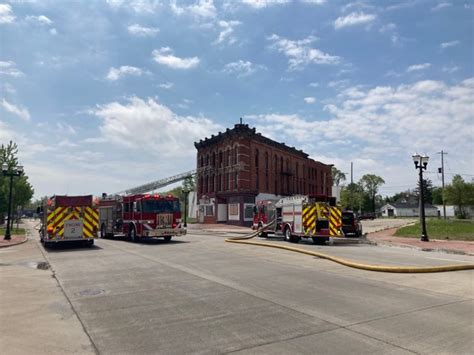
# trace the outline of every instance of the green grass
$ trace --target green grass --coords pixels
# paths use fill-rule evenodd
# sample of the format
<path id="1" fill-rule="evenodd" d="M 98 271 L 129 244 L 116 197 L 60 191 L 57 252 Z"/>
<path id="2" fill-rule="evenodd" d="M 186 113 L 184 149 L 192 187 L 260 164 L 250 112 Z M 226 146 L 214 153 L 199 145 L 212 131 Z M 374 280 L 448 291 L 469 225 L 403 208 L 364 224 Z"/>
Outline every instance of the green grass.
<path id="1" fill-rule="evenodd" d="M 430 239 L 460 240 L 469 241 L 474 241 L 474 221 L 470 220 L 453 220 L 431 219 L 427 219 L 426 224 L 427 234 Z M 395 236 L 420 238 L 421 232 L 421 226 L 419 222 L 414 225 L 406 226 L 401 228 L 396 231 Z"/>
<path id="2" fill-rule="evenodd" d="M 23 228 L 13 228 L 11 231 L 11 235 L 24 235 L 25 233 L 25 229 Z M 6 228 L 2 227 L 0 229 L 0 236 L 6 235 L 5 234 Z"/>

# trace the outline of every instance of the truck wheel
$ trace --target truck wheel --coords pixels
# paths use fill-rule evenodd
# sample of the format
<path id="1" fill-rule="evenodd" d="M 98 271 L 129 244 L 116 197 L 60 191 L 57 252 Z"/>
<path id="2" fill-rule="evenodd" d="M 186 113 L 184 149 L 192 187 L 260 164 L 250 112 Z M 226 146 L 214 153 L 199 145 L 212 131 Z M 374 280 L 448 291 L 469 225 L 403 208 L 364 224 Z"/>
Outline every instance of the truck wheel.
<path id="1" fill-rule="evenodd" d="M 86 246 L 90 248 L 94 245 L 94 239 L 90 239 L 86 241 Z"/>
<path id="2" fill-rule="evenodd" d="M 325 242 L 330 240 L 329 239 L 328 237 L 313 237 L 312 239 L 314 244 L 319 245 L 325 245 Z"/>
<path id="3" fill-rule="evenodd" d="M 297 236 L 291 236 L 290 238 L 290 242 L 293 243 L 299 243 L 299 242 L 301 239 L 301 237 Z"/>
<path id="4" fill-rule="evenodd" d="M 129 230 L 129 239 L 133 242 L 135 243 L 138 242 L 138 238 L 136 234 L 136 230 L 134 226 L 132 225 Z"/>
<path id="5" fill-rule="evenodd" d="M 172 238 L 172 236 L 165 236 L 164 239 L 165 242 L 170 242 Z"/>
<path id="6" fill-rule="evenodd" d="M 291 231 L 289 227 L 286 227 L 285 231 L 284 232 L 284 241 L 289 241 L 287 242 L 291 241 Z"/>
<path id="7" fill-rule="evenodd" d="M 106 228 L 105 224 L 102 224 L 101 227 L 100 234 L 100 238 L 106 239 L 105 238 L 107 237 Z"/>

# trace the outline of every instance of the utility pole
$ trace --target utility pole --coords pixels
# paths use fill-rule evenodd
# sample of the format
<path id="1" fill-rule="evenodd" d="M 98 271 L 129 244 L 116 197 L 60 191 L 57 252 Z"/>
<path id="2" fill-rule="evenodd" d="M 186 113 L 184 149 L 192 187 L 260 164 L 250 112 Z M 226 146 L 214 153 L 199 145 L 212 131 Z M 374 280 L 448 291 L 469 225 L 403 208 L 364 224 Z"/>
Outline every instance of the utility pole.
<path id="1" fill-rule="evenodd" d="M 447 155 L 448 153 L 441 150 L 442 151 L 437 153 L 437 154 L 441 154 L 441 163 L 442 185 L 442 193 L 443 211 L 443 215 L 445 220 L 447 219 L 446 212 L 446 207 L 444 193 L 445 182 L 444 177 L 444 155 Z"/>
<path id="2" fill-rule="evenodd" d="M 351 184 L 353 184 L 353 162 L 351 162 Z"/>

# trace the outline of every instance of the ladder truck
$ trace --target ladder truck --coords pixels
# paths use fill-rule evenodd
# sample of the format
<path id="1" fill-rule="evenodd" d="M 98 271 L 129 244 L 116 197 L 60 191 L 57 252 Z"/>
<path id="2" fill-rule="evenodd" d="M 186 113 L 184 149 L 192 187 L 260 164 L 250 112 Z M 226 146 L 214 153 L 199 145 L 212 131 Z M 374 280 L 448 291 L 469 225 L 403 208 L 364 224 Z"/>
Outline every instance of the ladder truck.
<path id="1" fill-rule="evenodd" d="M 134 242 L 138 242 L 142 238 L 163 238 L 167 243 L 175 236 L 181 236 L 186 234 L 186 230 L 181 220 L 181 216 L 180 203 L 178 198 L 171 195 L 147 194 L 134 194 L 123 196 L 116 195 L 108 196 L 104 193 L 99 203 L 100 227 L 100 234 L 101 238 L 105 238 L 118 236 L 127 237 Z"/>

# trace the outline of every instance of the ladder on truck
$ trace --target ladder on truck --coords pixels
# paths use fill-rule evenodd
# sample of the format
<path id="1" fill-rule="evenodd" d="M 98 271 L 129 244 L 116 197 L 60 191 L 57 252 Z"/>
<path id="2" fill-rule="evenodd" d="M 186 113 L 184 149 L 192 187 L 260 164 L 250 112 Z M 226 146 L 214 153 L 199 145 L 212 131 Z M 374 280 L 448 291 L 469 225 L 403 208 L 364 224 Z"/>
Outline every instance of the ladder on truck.
<path id="1" fill-rule="evenodd" d="M 137 194 L 149 192 L 166 186 L 193 176 L 198 172 L 194 169 L 189 171 L 165 178 L 148 183 L 119 192 L 113 195 L 120 195 Z"/>

